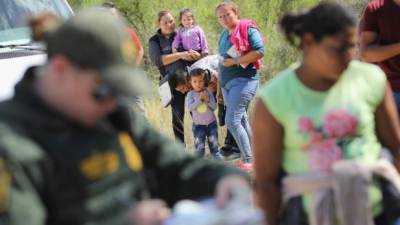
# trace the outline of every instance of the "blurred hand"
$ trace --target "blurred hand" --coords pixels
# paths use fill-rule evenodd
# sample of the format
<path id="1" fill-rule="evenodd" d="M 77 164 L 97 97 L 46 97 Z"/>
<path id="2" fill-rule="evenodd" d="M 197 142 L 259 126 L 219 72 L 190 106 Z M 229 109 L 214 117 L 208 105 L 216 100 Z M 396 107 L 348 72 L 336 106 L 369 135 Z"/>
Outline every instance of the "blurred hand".
<path id="1" fill-rule="evenodd" d="M 251 188 L 249 182 L 244 178 L 238 175 L 230 175 L 221 179 L 218 183 L 216 189 L 216 197 L 218 206 L 222 208 L 223 207 L 227 204 L 232 197 L 236 195 L 245 195 L 245 197 L 249 199 L 249 203 L 250 202 L 251 196 Z"/>
<path id="2" fill-rule="evenodd" d="M 191 49 L 188 51 L 191 58 L 191 61 L 196 61 L 201 58 L 201 54 L 198 52 Z"/>
<path id="3" fill-rule="evenodd" d="M 223 96 L 220 90 L 218 90 L 216 96 L 216 97 L 218 104 L 224 104 L 224 101 Z"/>
<path id="4" fill-rule="evenodd" d="M 209 82 L 208 86 L 207 87 L 208 90 L 212 93 L 218 92 L 217 91 L 218 86 L 216 82 Z"/>
<path id="5" fill-rule="evenodd" d="M 185 52 L 180 52 L 180 58 L 187 61 L 193 61 L 191 60 L 192 58 L 192 57 L 190 53 L 188 52 L 190 51 L 183 51 Z"/>
<path id="6" fill-rule="evenodd" d="M 222 62 L 222 65 L 225 67 L 231 67 L 236 65 L 236 64 L 235 60 L 231 58 L 226 58 L 228 59 L 224 59 Z"/>
<path id="7" fill-rule="evenodd" d="M 204 95 L 202 90 L 199 94 L 199 97 L 201 101 L 204 101 Z"/>
<path id="8" fill-rule="evenodd" d="M 210 101 L 210 98 L 206 90 L 205 90 L 201 92 L 200 95 L 202 97 L 200 97 L 203 101 L 208 102 Z"/>
<path id="9" fill-rule="evenodd" d="M 131 209 L 129 213 L 129 222 L 133 225 L 161 225 L 170 215 L 170 209 L 169 209 L 164 201 L 157 199 L 151 199 L 149 200 L 145 200 L 140 202 Z"/>

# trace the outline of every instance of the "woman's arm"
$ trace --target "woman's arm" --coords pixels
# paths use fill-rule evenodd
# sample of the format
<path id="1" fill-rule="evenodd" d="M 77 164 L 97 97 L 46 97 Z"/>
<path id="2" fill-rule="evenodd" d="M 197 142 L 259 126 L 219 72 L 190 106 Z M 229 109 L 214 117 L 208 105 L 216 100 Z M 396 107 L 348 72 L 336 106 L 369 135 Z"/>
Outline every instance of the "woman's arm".
<path id="1" fill-rule="evenodd" d="M 253 63 L 259 59 L 263 57 L 263 53 L 257 50 L 253 50 L 244 55 L 237 58 L 228 58 L 224 60 L 222 64 L 223 64 L 224 67 L 230 67 L 236 65 L 242 64 Z"/>
<path id="2" fill-rule="evenodd" d="M 149 53 L 151 61 L 159 68 L 163 66 L 168 65 L 182 59 L 185 60 L 189 60 L 190 62 L 190 56 L 189 52 L 185 51 L 186 52 L 179 52 L 168 54 L 163 54 L 160 47 L 159 43 L 152 38 L 149 42 Z"/>
<path id="3" fill-rule="evenodd" d="M 272 225 L 278 225 L 281 198 L 280 191 L 278 184 L 278 175 L 281 168 L 282 160 L 283 138 L 283 128 L 270 113 L 263 102 L 259 99 L 256 103 L 254 115 L 252 122 L 253 143 L 255 178 L 255 194 L 256 204 L 264 210 L 267 220 L 267 224 Z"/>
<path id="4" fill-rule="evenodd" d="M 378 107 L 375 113 L 376 127 L 378 137 L 381 143 L 392 152 L 395 160 L 395 165 L 399 172 L 400 170 L 400 133 L 398 113 L 395 104 L 392 92 L 388 83 L 386 86 L 384 97 L 382 101 Z"/>
<path id="5" fill-rule="evenodd" d="M 161 56 L 162 62 L 164 66 L 175 62 L 179 60 L 192 61 L 198 60 L 201 56 L 199 53 L 191 50 L 187 51 L 181 52 L 179 52 L 168 54 L 163 55 Z"/>
<path id="6" fill-rule="evenodd" d="M 379 38 L 377 33 L 369 31 L 366 31 L 361 33 L 360 45 L 360 56 L 361 60 L 368 62 L 379 62 L 390 58 L 396 56 L 400 54 L 400 42 L 395 43 L 387 45 L 381 45 L 375 44 L 376 40 Z"/>
<path id="7" fill-rule="evenodd" d="M 168 65 L 182 59 L 184 59 L 184 54 L 186 54 L 186 52 L 175 52 L 177 53 L 166 54 L 161 56 L 161 60 L 163 65 Z"/>
<path id="8" fill-rule="evenodd" d="M 260 59 L 264 56 L 265 49 L 263 40 L 260 33 L 257 29 L 253 28 L 250 28 L 248 32 L 248 38 L 250 46 L 252 50 L 245 54 L 237 58 L 229 58 L 224 60 L 223 65 L 226 67 L 228 67 L 241 64 L 246 64 L 253 63 Z"/>

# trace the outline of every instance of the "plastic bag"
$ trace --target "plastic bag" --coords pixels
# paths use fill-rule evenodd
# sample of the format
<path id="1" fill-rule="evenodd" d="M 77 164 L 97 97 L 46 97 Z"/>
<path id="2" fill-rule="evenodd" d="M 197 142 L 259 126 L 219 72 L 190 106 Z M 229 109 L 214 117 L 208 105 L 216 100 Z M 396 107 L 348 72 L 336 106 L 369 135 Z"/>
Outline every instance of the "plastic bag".
<path id="1" fill-rule="evenodd" d="M 160 80 L 160 81 L 158 90 L 161 102 L 164 108 L 165 107 L 169 106 L 172 100 L 172 96 L 171 89 L 168 82 L 169 76 L 167 75 Z"/>
<path id="2" fill-rule="evenodd" d="M 202 69 L 207 69 L 213 72 L 219 71 L 218 70 L 218 66 L 222 58 L 220 55 L 210 55 L 200 59 L 193 64 L 188 68 L 188 70 L 189 74 L 191 70 L 199 68 Z"/>
<path id="3" fill-rule="evenodd" d="M 237 192 L 224 208 L 218 208 L 213 198 L 202 201 L 183 200 L 177 203 L 173 208 L 172 215 L 163 225 L 264 225 L 264 214 L 260 209 L 252 207 L 249 201 L 245 195 Z"/>

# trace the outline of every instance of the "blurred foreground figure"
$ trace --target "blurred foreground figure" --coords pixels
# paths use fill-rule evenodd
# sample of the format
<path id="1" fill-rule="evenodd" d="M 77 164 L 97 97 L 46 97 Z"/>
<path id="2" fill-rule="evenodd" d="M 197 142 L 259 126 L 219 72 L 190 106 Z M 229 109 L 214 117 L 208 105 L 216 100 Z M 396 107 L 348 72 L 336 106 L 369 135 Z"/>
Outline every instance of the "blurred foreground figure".
<path id="1" fill-rule="evenodd" d="M 116 225 L 129 224 L 129 217 L 133 224 L 158 224 L 168 216 L 167 206 L 185 198 L 194 199 L 212 196 L 216 193 L 219 204 L 224 206 L 234 188 L 248 190 L 248 183 L 240 171 L 224 165 L 195 158 L 185 154 L 182 146 L 161 135 L 147 124 L 146 120 L 121 101 L 121 97 L 143 94 L 151 88 L 143 73 L 134 63 L 133 46 L 124 23 L 105 10 L 88 9 L 80 12 L 53 30 L 44 35 L 48 51 L 48 61 L 45 66 L 27 69 L 23 79 L 16 86 L 15 95 L 12 99 L 0 104 L 0 224 L 61 225 L 105 224 Z M 156 197 L 163 200 L 144 200 Z"/>
<path id="2" fill-rule="evenodd" d="M 387 161 L 379 160 L 383 147 L 392 150 L 396 165 L 399 169 L 399 158 L 400 136 L 399 123 L 391 91 L 383 71 L 377 66 L 354 60 L 357 40 L 356 20 L 346 8 L 336 3 L 323 2 L 306 12 L 295 14 L 286 14 L 281 21 L 281 26 L 290 42 L 301 50 L 303 55 L 302 61 L 291 66 L 279 74 L 261 90 L 255 109 L 255 114 L 253 118 L 254 150 L 257 200 L 266 213 L 269 225 L 285 224 L 296 225 L 333 225 L 337 224 L 348 225 L 364 224 L 391 225 L 400 215 L 399 199 L 400 181 L 396 169 Z"/>

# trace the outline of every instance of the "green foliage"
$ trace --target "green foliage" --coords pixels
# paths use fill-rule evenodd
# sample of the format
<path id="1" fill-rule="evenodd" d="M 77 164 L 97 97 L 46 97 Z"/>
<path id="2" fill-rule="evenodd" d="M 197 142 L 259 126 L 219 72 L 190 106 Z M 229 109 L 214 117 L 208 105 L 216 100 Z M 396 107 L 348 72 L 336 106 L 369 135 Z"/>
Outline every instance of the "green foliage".
<path id="1" fill-rule="evenodd" d="M 218 23 L 215 14 L 215 8 L 220 1 L 216 0 L 115 0 L 113 1 L 128 21 L 137 31 L 142 40 L 145 50 L 144 65 L 155 80 L 159 76 L 156 70 L 149 61 L 147 51 L 147 40 L 154 34 L 157 29 L 156 25 L 157 13 L 163 9 L 169 9 L 175 15 L 176 23 L 179 24 L 178 17 L 179 11 L 185 8 L 191 8 L 194 12 L 197 22 L 205 31 L 209 44 L 211 53 L 217 53 L 217 42 L 222 28 Z M 278 22 L 280 17 L 286 12 L 307 7 L 320 1 L 318 0 L 247 0 L 245 1 L 236 1 L 240 8 L 242 17 L 249 18 L 255 20 L 260 28 L 265 37 L 266 45 L 266 54 L 263 60 L 263 66 L 261 70 L 261 77 L 262 81 L 268 80 L 281 70 L 299 58 L 299 53 L 294 48 L 289 46 L 284 37 L 279 30 Z M 105 0 L 68 0 L 73 8 L 101 4 Z M 347 4 L 356 9 L 355 13 L 359 14 L 361 10 L 365 5 L 368 0 L 346 0 Z"/>

